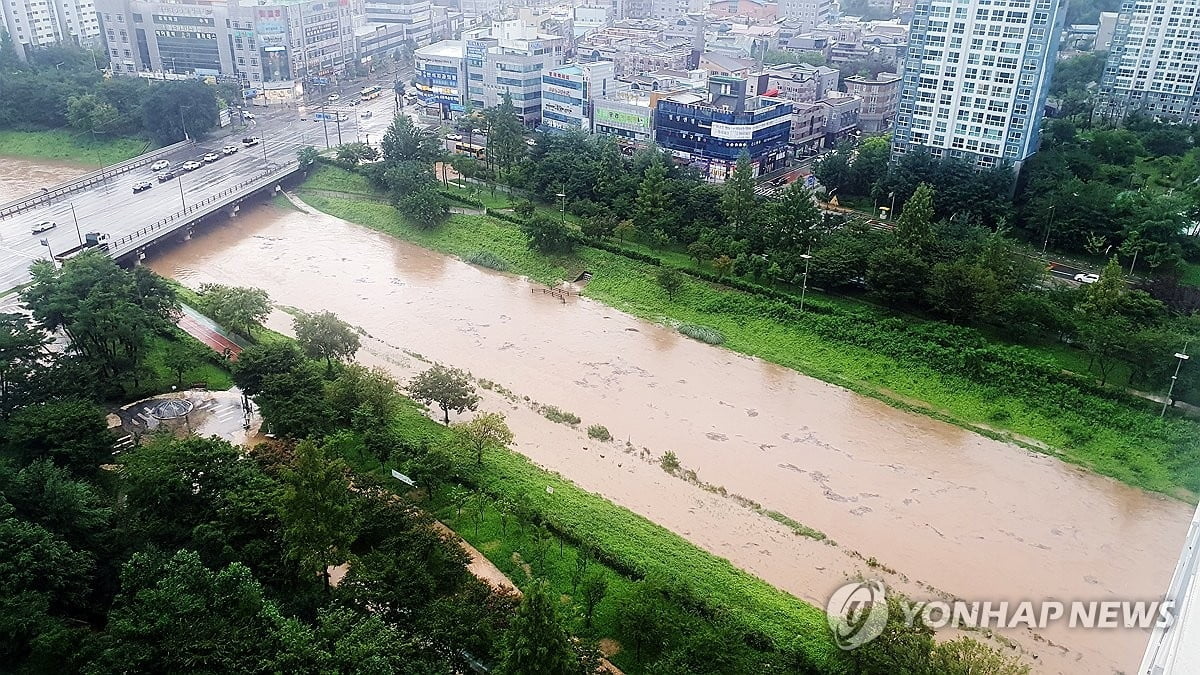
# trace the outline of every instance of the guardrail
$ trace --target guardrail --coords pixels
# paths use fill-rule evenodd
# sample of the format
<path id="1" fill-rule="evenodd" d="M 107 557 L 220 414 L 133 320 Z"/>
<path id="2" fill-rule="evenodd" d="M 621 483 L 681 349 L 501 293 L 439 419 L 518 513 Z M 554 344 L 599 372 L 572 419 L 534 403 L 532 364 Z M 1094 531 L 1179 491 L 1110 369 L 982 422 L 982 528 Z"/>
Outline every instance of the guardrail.
<path id="1" fill-rule="evenodd" d="M 231 195 L 242 191 L 251 192 L 271 183 L 275 179 L 288 175 L 299 168 L 298 162 L 292 161 L 275 167 L 261 174 L 199 201 L 154 223 L 122 237 L 109 244 L 109 251 L 115 256 L 123 254 L 117 250 L 146 235 L 166 228 L 170 225 L 177 225 L 191 221 L 198 217 L 196 214 L 201 211 L 210 212 L 214 203 L 225 201 Z M 257 182 L 262 185 L 254 186 Z"/>
<path id="2" fill-rule="evenodd" d="M 0 219 L 6 218 L 26 210 L 48 202 L 56 198 L 152 162 L 179 149 L 196 144 L 194 140 L 185 140 L 75 178 L 50 188 L 45 188 L 35 194 L 4 204 L 0 205 Z"/>

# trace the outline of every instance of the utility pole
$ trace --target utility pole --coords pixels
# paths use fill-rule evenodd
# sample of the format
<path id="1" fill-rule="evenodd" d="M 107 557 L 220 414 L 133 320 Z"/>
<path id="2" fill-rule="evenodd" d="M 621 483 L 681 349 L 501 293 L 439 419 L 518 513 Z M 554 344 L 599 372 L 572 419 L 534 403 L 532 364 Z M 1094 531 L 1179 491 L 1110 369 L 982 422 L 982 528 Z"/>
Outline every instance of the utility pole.
<path id="1" fill-rule="evenodd" d="M 325 111 L 325 107 L 326 106 L 322 105 L 321 110 L 322 122 L 327 149 L 330 149 L 330 145 L 327 124 L 327 114 Z"/>
<path id="2" fill-rule="evenodd" d="M 802 292 L 799 308 L 801 312 L 803 312 L 806 295 L 807 285 L 807 280 L 809 273 L 809 265 L 812 257 L 811 254 L 806 253 L 799 256 L 805 260 L 805 267 L 803 275 Z"/>
<path id="3" fill-rule="evenodd" d="M 73 204 L 73 202 L 69 202 L 70 208 L 73 218 L 76 231 L 80 246 L 84 245 L 83 244 L 83 240 L 78 220 Z"/>
<path id="4" fill-rule="evenodd" d="M 1171 379 L 1170 385 L 1160 413 L 1160 418 L 1164 417 L 1167 408 L 1171 401 L 1174 387 L 1177 381 L 1180 370 L 1183 362 L 1191 358 L 1186 352 L 1191 341 L 1185 341 L 1184 349 L 1180 352 L 1173 354 L 1178 360 L 1176 369 Z"/>
<path id="5" fill-rule="evenodd" d="M 181 203 L 185 212 L 187 207 L 185 196 L 184 189 L 182 185 L 182 175 L 176 177 L 177 178 L 181 199 Z"/>
<path id="6" fill-rule="evenodd" d="M 1056 205 L 1050 205 L 1050 217 L 1047 224 L 1042 251 L 1041 250 L 1042 256 L 1046 254 L 1048 246 L 1048 242 L 1052 226 L 1056 213 Z"/>

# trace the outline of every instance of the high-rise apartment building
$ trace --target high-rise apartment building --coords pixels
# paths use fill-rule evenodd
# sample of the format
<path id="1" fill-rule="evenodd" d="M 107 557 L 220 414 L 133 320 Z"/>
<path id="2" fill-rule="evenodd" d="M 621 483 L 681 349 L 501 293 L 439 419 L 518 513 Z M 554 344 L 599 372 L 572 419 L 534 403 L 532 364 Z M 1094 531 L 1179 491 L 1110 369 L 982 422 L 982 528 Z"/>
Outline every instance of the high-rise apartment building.
<path id="1" fill-rule="evenodd" d="M 1126 0 L 1122 4 L 1113 34 L 1109 55 L 1101 81 L 1096 115 L 1111 120 L 1119 120 L 1136 111 L 1158 118 L 1193 124 L 1200 120 L 1200 92 L 1197 87 L 1200 67 L 1200 6 L 1193 0 Z"/>
<path id="2" fill-rule="evenodd" d="M 63 43 L 90 46 L 100 33 L 100 29 L 93 0 L 3 0 L 0 4 L 0 28 L 8 33 L 18 57 L 24 60 L 34 48 Z"/>
<path id="3" fill-rule="evenodd" d="M 927 150 L 933 157 L 957 157 L 969 159 L 982 168 L 1007 163 L 1017 166 L 1037 151 L 1040 127 L 1066 8 L 1063 0 L 918 0 L 915 5 L 892 146 L 893 158 L 908 152 Z"/>

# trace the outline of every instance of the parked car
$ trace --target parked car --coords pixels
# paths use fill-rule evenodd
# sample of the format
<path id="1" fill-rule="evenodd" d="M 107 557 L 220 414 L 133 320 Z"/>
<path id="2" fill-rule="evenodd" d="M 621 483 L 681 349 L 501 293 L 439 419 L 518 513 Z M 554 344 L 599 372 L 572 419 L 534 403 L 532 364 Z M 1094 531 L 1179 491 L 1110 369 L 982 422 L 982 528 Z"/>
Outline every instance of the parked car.
<path id="1" fill-rule="evenodd" d="M 1073 277 L 1074 281 L 1085 284 L 1091 284 L 1097 282 L 1100 278 L 1098 274 L 1092 273 L 1080 273 Z"/>
<path id="2" fill-rule="evenodd" d="M 152 187 L 152 184 L 148 181 L 143 180 L 138 182 L 133 185 L 133 193 L 139 193 L 149 189 Z"/>
<path id="3" fill-rule="evenodd" d="M 221 151 L 223 155 L 230 155 L 235 153 L 239 150 L 238 146 L 234 145 L 225 145 Z"/>
<path id="4" fill-rule="evenodd" d="M 182 168 L 186 171 L 193 171 L 204 165 L 200 161 L 189 160 L 182 165 Z"/>
<path id="5" fill-rule="evenodd" d="M 39 234 L 53 229 L 58 225 L 52 221 L 42 221 L 32 227 L 31 234 Z"/>
<path id="6" fill-rule="evenodd" d="M 244 147 L 251 147 L 258 144 L 261 140 L 257 137 L 244 137 L 241 141 Z"/>
<path id="7" fill-rule="evenodd" d="M 151 169 L 156 172 L 168 169 L 170 168 L 171 164 L 168 160 L 158 160 L 151 165 Z"/>
<path id="8" fill-rule="evenodd" d="M 202 159 L 204 163 L 210 163 L 215 162 L 219 160 L 221 156 L 216 153 L 211 153 L 211 152 L 204 155 Z"/>
<path id="9" fill-rule="evenodd" d="M 340 95 L 336 93 L 332 93 L 328 95 L 327 100 L 331 102 L 337 101 L 340 99 Z"/>

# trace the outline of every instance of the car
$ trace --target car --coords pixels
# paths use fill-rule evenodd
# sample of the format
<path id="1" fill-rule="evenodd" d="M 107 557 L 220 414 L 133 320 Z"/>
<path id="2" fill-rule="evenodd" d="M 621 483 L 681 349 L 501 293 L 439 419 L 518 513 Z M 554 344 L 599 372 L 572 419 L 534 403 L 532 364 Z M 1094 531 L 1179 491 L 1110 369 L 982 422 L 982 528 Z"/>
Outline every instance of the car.
<path id="1" fill-rule="evenodd" d="M 356 98 L 349 101 L 349 105 L 352 106 L 358 106 L 362 99 Z"/>
<path id="2" fill-rule="evenodd" d="M 474 128 L 473 130 L 472 128 L 472 133 L 476 135 L 484 135 L 485 132 L 482 129 L 478 128 Z"/>
<path id="3" fill-rule="evenodd" d="M 158 182 L 163 183 L 167 182 L 176 178 L 177 176 L 182 174 L 182 171 L 166 171 L 158 174 L 157 178 Z"/>
<path id="4" fill-rule="evenodd" d="M 371 118 L 373 114 L 371 110 L 365 110 L 361 113 L 360 114 L 363 119 Z"/>
<path id="5" fill-rule="evenodd" d="M 244 137 L 241 141 L 244 147 L 251 147 L 258 144 L 261 140 L 257 137 Z"/>
<path id="6" fill-rule="evenodd" d="M 219 160 L 221 156 L 216 153 L 211 152 L 206 154 L 202 158 L 203 162 L 208 163 L 215 162 Z"/>
<path id="7" fill-rule="evenodd" d="M 235 153 L 239 150 L 238 146 L 234 145 L 225 145 L 221 151 L 223 155 L 230 155 Z"/>
<path id="8" fill-rule="evenodd" d="M 181 165 L 184 171 L 193 171 L 204 165 L 201 162 L 190 160 Z"/>
<path id="9" fill-rule="evenodd" d="M 340 95 L 336 93 L 332 93 L 328 95 L 327 100 L 331 102 L 340 100 Z"/>
<path id="10" fill-rule="evenodd" d="M 132 188 L 134 194 L 139 193 L 149 189 L 152 187 L 152 184 L 148 181 L 143 180 L 135 183 Z"/>
<path id="11" fill-rule="evenodd" d="M 32 227 L 31 234 L 39 234 L 53 229 L 58 225 L 52 221 L 42 221 Z"/>
<path id="12" fill-rule="evenodd" d="M 456 141 L 463 141 L 463 136 L 459 134 L 450 134 L 446 136 L 447 140 Z"/>
<path id="13" fill-rule="evenodd" d="M 1100 278 L 1098 274 L 1092 273 L 1080 273 L 1073 277 L 1074 281 L 1084 284 L 1091 284 L 1097 282 Z"/>
<path id="14" fill-rule="evenodd" d="M 256 119 L 255 115 L 248 111 L 243 111 L 242 114 L 243 119 L 248 121 L 252 121 Z"/>
<path id="15" fill-rule="evenodd" d="M 168 160 L 158 160 L 151 165 L 151 169 L 156 172 L 168 169 L 170 168 L 171 164 Z"/>

